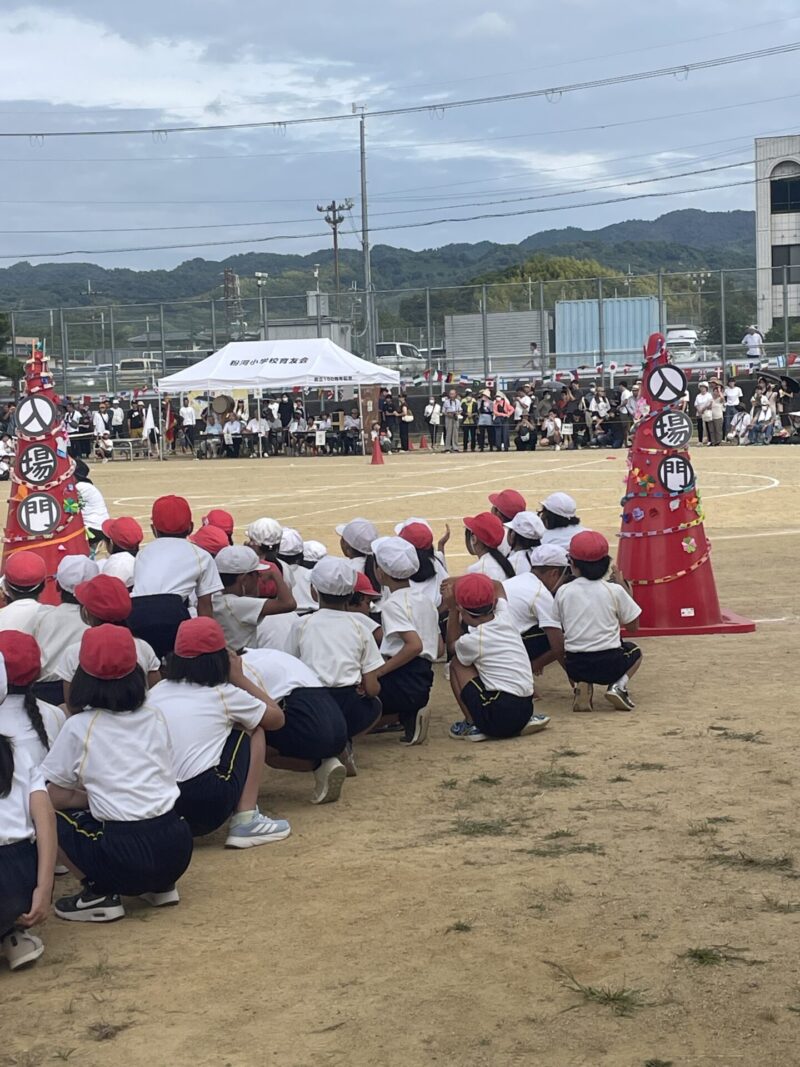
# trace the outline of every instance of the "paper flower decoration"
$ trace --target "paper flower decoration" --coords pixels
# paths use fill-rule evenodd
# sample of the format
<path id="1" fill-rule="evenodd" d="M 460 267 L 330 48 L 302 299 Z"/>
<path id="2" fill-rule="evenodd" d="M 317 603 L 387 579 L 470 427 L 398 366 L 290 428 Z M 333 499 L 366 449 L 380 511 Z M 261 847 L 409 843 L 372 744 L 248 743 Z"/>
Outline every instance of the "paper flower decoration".
<path id="1" fill-rule="evenodd" d="M 638 522 L 642 520 L 646 514 L 641 508 L 637 507 L 633 509 L 632 514 L 633 519 Z"/>
<path id="2" fill-rule="evenodd" d="M 690 510 L 697 511 L 700 502 L 698 496 L 693 494 L 693 495 L 686 497 L 685 500 L 686 507 Z"/>
<path id="3" fill-rule="evenodd" d="M 685 552 L 692 555 L 697 549 L 697 544 L 695 538 L 687 535 L 682 542 L 682 546 Z"/>
<path id="4" fill-rule="evenodd" d="M 656 483 L 654 478 L 650 475 L 645 475 L 644 477 L 638 478 L 637 483 L 641 492 L 645 494 L 649 493 L 654 487 Z"/>
<path id="5" fill-rule="evenodd" d="M 674 512 L 681 506 L 681 501 L 678 497 L 670 501 L 669 505 L 669 509 Z"/>
<path id="6" fill-rule="evenodd" d="M 64 511 L 68 514 L 78 514 L 80 511 L 80 504 L 77 499 L 69 498 L 65 498 L 63 503 Z"/>

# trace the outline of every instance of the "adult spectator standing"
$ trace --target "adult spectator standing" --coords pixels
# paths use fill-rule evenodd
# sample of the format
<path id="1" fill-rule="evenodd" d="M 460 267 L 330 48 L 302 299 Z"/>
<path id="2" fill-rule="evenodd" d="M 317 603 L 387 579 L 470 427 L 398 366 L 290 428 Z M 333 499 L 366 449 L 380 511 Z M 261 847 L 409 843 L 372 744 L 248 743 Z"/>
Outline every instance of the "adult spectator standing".
<path id="1" fill-rule="evenodd" d="M 409 438 L 410 426 L 413 424 L 414 418 L 405 395 L 401 394 L 398 399 L 398 425 L 400 444 L 401 450 L 405 452 L 409 451 Z"/>
<path id="2" fill-rule="evenodd" d="M 179 412 L 184 438 L 194 454 L 195 448 L 197 414 L 188 397 L 184 397 Z"/>
<path id="3" fill-rule="evenodd" d="M 517 426 L 529 413 L 532 402 L 531 396 L 522 389 L 518 389 L 515 395 L 514 406 L 514 421 Z"/>
<path id="4" fill-rule="evenodd" d="M 724 392 L 725 409 L 724 412 L 724 431 L 726 435 L 730 429 L 743 397 L 743 392 L 740 387 L 736 384 L 735 378 L 729 376 Z"/>
<path id="5" fill-rule="evenodd" d="M 710 410 L 710 420 L 705 427 L 710 434 L 710 445 L 716 447 L 722 444 L 723 436 L 723 430 L 725 399 L 721 382 L 717 379 L 711 379 L 710 384 L 711 403 Z"/>
<path id="6" fill-rule="evenodd" d="M 498 390 L 496 393 L 493 408 L 493 421 L 495 436 L 495 445 L 498 450 L 508 452 L 510 445 L 510 422 L 514 413 L 514 408 L 502 391 Z"/>
<path id="7" fill-rule="evenodd" d="M 553 400 L 551 391 L 545 390 L 542 395 L 536 406 L 536 422 L 540 428 L 544 421 L 548 416 L 553 406 Z"/>
<path id="8" fill-rule="evenodd" d="M 707 439 L 706 443 L 710 445 L 710 433 L 706 427 L 711 421 L 711 413 L 712 399 L 707 381 L 699 382 L 698 393 L 694 400 L 698 438 L 699 444 L 703 444 L 704 432 Z"/>
<path id="9" fill-rule="evenodd" d="M 475 453 L 477 440 L 478 403 L 472 393 L 472 389 L 467 389 L 461 406 L 463 451 L 467 453 L 468 449 Z"/>
<path id="10" fill-rule="evenodd" d="M 278 418 L 280 419 L 282 430 L 282 440 L 283 446 L 288 448 L 290 438 L 289 431 L 289 427 L 294 415 L 294 406 L 287 393 L 283 393 L 278 404 Z"/>
<path id="11" fill-rule="evenodd" d="M 130 409 L 128 418 L 129 430 L 131 438 L 139 439 L 143 436 L 144 416 L 144 407 L 142 402 L 138 401 Z"/>
<path id="12" fill-rule="evenodd" d="M 17 434 L 17 429 L 16 404 L 12 403 L 7 406 L 5 418 L 6 427 L 5 432 L 11 437 L 15 437 Z"/>
<path id="13" fill-rule="evenodd" d="M 493 408 L 493 404 L 489 390 L 484 388 L 479 396 L 477 406 L 477 442 L 479 451 L 484 452 L 487 438 L 490 452 L 494 451 Z"/>
<path id="14" fill-rule="evenodd" d="M 115 397 L 112 407 L 110 423 L 110 427 L 111 437 L 115 439 L 121 439 L 127 436 L 126 415 L 120 399 Z"/>
<path id="15" fill-rule="evenodd" d="M 461 405 L 456 389 L 451 389 L 443 401 L 442 408 L 445 420 L 445 451 L 454 453 L 459 451 L 458 442 L 458 428 Z"/>
<path id="16" fill-rule="evenodd" d="M 399 430 L 399 412 L 390 391 L 387 389 L 384 396 L 382 415 L 382 425 L 389 433 L 393 449 L 397 449 L 400 443 Z"/>
<path id="17" fill-rule="evenodd" d="M 748 358 L 756 360 L 762 358 L 764 341 L 763 336 L 756 325 L 749 325 L 741 343 L 746 349 L 746 353 Z"/>
<path id="18" fill-rule="evenodd" d="M 93 430 L 95 437 L 101 438 L 104 433 L 110 432 L 110 418 L 106 402 L 101 402 L 92 417 Z"/>
<path id="19" fill-rule="evenodd" d="M 424 417 L 427 423 L 429 429 L 431 449 L 435 449 L 439 436 L 441 423 L 442 411 L 441 403 L 434 397 L 430 396 L 427 404 L 424 410 Z"/>

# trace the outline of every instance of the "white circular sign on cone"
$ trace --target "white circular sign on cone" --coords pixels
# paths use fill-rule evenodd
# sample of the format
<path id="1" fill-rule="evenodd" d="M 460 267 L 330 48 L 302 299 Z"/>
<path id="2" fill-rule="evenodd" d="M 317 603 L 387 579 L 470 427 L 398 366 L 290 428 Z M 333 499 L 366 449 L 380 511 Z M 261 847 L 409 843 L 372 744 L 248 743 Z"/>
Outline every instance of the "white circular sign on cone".
<path id="1" fill-rule="evenodd" d="M 673 493 L 685 492 L 695 484 L 695 472 L 690 462 L 682 456 L 670 456 L 661 461 L 658 470 L 659 480 L 666 491 Z"/>
<path id="2" fill-rule="evenodd" d="M 52 533 L 58 526 L 61 519 L 61 507 L 56 498 L 46 493 L 33 493 L 21 501 L 17 509 L 17 519 L 20 525 L 25 532 L 32 535 L 46 536 Z"/>
<path id="3" fill-rule="evenodd" d="M 653 433 L 655 441 L 663 447 L 673 449 L 682 449 L 688 444 L 692 437 L 693 425 L 690 417 L 686 413 L 675 411 L 666 411 L 658 415 L 653 424 Z"/>
<path id="4" fill-rule="evenodd" d="M 48 398 L 40 396 L 31 396 L 23 399 L 20 403 L 17 410 L 17 423 L 20 433 L 29 436 L 40 436 L 52 430 L 59 418 L 57 410 L 53 404 Z"/>
<path id="5" fill-rule="evenodd" d="M 668 364 L 656 367 L 649 373 L 647 380 L 647 388 L 653 398 L 660 402 L 669 404 L 679 399 L 685 394 L 687 386 L 687 380 L 682 370 L 674 365 Z"/>
<path id="6" fill-rule="evenodd" d="M 25 449 L 20 458 L 20 471 L 25 480 L 34 485 L 44 485 L 52 480 L 57 470 L 57 458 L 52 449 L 45 445 L 39 444 L 32 444 Z"/>

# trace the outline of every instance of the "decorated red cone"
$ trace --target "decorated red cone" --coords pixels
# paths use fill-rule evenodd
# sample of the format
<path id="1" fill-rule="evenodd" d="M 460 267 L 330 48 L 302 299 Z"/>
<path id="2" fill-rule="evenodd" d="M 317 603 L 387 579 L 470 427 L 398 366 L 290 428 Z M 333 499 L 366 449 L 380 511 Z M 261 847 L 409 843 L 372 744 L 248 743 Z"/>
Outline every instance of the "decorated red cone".
<path id="1" fill-rule="evenodd" d="M 384 465 L 384 460 L 383 453 L 381 448 L 379 439 L 377 437 L 373 440 L 372 447 L 372 452 L 371 465 Z"/>
<path id="2" fill-rule="evenodd" d="M 756 623 L 720 608 L 710 556 L 710 545 L 704 530 L 702 504 L 688 450 L 693 421 L 678 406 L 686 391 L 686 378 L 682 370 L 671 363 L 663 335 L 652 334 L 645 349 L 646 362 L 640 397 L 645 406 L 636 425 L 627 463 L 628 470 L 617 565 L 633 587 L 633 596 L 642 609 L 638 636 L 656 636 L 754 631 Z"/>
<path id="3" fill-rule="evenodd" d="M 58 401 L 43 350 L 38 344 L 26 364 L 26 393 L 17 407 L 17 448 L 11 475 L 11 491 L 3 548 L 3 569 L 9 557 L 19 552 L 34 551 L 44 560 L 48 576 L 45 590 L 39 600 L 48 603 L 58 603 L 59 598 L 55 586 L 55 575 L 59 562 L 68 554 L 88 555 L 88 544 L 79 505 L 74 462 L 67 454 L 68 441 L 57 406 Z"/>

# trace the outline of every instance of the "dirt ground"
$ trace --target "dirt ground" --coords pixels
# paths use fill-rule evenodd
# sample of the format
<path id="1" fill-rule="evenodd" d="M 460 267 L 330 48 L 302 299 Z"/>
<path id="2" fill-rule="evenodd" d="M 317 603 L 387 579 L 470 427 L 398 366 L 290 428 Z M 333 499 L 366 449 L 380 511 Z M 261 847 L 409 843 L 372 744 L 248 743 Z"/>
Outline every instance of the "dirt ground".
<path id="1" fill-rule="evenodd" d="M 101 1067 L 319 1065 L 612 1067 L 798 1064 L 800 1031 L 800 850 L 797 825 L 798 741 L 794 730 L 797 611 L 796 549 L 800 530 L 800 449 L 771 447 L 694 452 L 722 603 L 761 622 L 753 635 L 647 640 L 644 666 L 631 686 L 638 710 L 573 716 L 564 677 L 552 666 L 540 683 L 550 728 L 536 737 L 478 745 L 450 741 L 446 729 L 455 716 L 451 693 L 437 665 L 430 743 L 406 751 L 389 735 L 359 744 L 360 776 L 347 782 L 339 804 L 313 808 L 309 775 L 268 772 L 261 806 L 292 821 L 293 837 L 269 848 L 227 853 L 221 833 L 198 844 L 176 909 L 157 912 L 132 900 L 126 920 L 109 926 L 76 926 L 52 918 L 45 928 L 46 955 L 27 972 L 0 972 L 3 1030 L 0 1064 L 41 1065 L 62 1061 Z M 374 469 L 363 458 L 113 464 L 95 470 L 113 513 L 146 516 L 153 496 L 174 490 L 190 497 L 197 519 L 213 504 L 233 510 L 239 530 L 258 515 L 270 514 L 335 548 L 334 524 L 356 515 L 370 516 L 384 533 L 409 513 L 452 524 L 451 574 L 466 566 L 460 517 L 485 509 L 487 492 L 511 485 L 533 504 L 557 488 L 575 495 L 584 522 L 611 535 L 617 532 L 625 453 L 581 452 L 501 456 L 402 456 Z"/>

